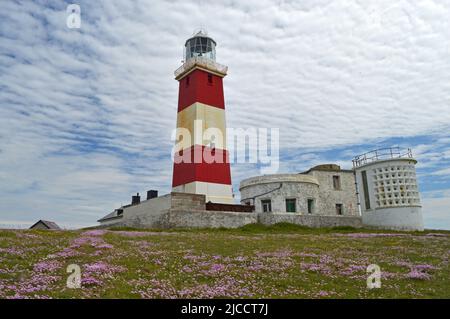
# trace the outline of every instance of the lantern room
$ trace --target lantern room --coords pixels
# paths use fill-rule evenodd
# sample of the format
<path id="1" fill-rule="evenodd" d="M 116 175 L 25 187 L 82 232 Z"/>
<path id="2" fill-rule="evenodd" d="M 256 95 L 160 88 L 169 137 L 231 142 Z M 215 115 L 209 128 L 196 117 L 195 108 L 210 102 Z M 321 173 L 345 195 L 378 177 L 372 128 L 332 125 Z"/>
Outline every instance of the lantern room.
<path id="1" fill-rule="evenodd" d="M 203 57 L 215 61 L 216 57 L 216 50 L 215 52 L 216 43 L 213 39 L 207 36 L 206 32 L 200 30 L 192 37 L 187 40 L 185 44 L 185 62 L 194 57 Z"/>

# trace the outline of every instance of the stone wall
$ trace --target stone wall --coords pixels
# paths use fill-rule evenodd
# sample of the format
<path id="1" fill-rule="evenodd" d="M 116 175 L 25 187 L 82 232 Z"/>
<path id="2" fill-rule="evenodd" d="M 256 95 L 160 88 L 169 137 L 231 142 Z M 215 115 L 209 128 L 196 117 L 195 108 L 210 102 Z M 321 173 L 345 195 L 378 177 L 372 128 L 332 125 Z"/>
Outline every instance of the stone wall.
<path id="1" fill-rule="evenodd" d="M 206 196 L 201 194 L 197 194 L 177 192 L 173 192 L 169 195 L 171 195 L 171 203 L 170 208 L 175 209 L 190 209 L 205 210 L 206 208 L 205 200 Z"/>
<path id="2" fill-rule="evenodd" d="M 304 215 L 288 213 L 259 213 L 258 216 L 258 222 L 259 222 L 265 225 L 272 225 L 278 223 L 289 223 L 311 227 L 331 227 L 348 226 L 358 228 L 362 227 L 362 222 L 361 217 L 357 216 L 335 216 L 313 215 Z"/>
<path id="3" fill-rule="evenodd" d="M 352 171 L 344 170 L 313 170 L 300 174 L 282 174 L 266 175 L 249 178 L 242 181 L 240 185 L 241 199 L 242 204 L 250 203 L 255 205 L 255 212 L 263 212 L 261 201 L 271 199 L 272 212 L 277 213 L 282 213 L 286 212 L 286 199 L 296 199 L 296 213 L 308 214 L 308 200 L 313 200 L 313 206 L 312 215 L 325 215 L 330 216 L 337 215 L 336 208 L 336 204 L 343 204 L 343 215 L 352 216 L 359 216 L 354 175 Z M 340 189 L 335 189 L 333 185 L 333 176 L 339 176 L 340 180 Z"/>
<path id="4" fill-rule="evenodd" d="M 277 174 L 255 177 L 242 181 L 240 186 L 241 198 L 241 204 L 249 203 L 254 204 L 256 212 L 263 212 L 261 200 L 271 199 L 272 212 L 286 212 L 286 199 L 296 199 L 296 212 L 307 213 L 307 200 L 311 198 L 317 202 L 319 187 L 318 181 L 313 177 L 308 175 L 294 174 Z"/>
<path id="5" fill-rule="evenodd" d="M 205 195 L 181 193 L 172 193 L 163 196 L 144 201 L 137 205 L 126 207 L 120 220 L 113 224 L 102 224 L 102 227 L 123 226 L 142 228 L 216 228 L 220 227 L 231 228 L 237 228 L 248 224 L 259 223 L 270 225 L 282 222 L 290 223 L 312 227 L 331 227 L 342 226 L 361 227 L 361 218 L 354 216 L 341 216 L 305 215 L 293 213 L 256 213 L 217 211 L 208 211 L 205 207 Z"/>
<path id="6" fill-rule="evenodd" d="M 343 215 L 350 215 L 354 216 L 359 215 L 357 203 L 357 199 L 354 175 L 353 172 L 343 170 L 335 171 L 313 170 L 309 173 L 319 181 L 319 189 L 318 194 L 319 198 L 317 202 L 317 214 L 326 215 L 336 215 L 336 204 L 343 204 Z M 341 189 L 334 189 L 333 182 L 333 176 L 339 176 Z"/>
<path id="7" fill-rule="evenodd" d="M 141 228 L 167 228 L 167 211 L 171 208 L 172 200 L 171 193 L 166 195 L 143 201 L 140 204 L 131 206 L 125 208 L 123 214 L 123 218 L 113 226 L 123 226 Z"/>
<path id="8" fill-rule="evenodd" d="M 172 228 L 217 228 L 221 227 L 230 228 L 235 228 L 243 226 L 247 224 L 257 223 L 258 218 L 256 213 L 242 213 L 230 212 L 198 210 L 187 210 L 171 209 L 168 215 L 168 225 Z"/>

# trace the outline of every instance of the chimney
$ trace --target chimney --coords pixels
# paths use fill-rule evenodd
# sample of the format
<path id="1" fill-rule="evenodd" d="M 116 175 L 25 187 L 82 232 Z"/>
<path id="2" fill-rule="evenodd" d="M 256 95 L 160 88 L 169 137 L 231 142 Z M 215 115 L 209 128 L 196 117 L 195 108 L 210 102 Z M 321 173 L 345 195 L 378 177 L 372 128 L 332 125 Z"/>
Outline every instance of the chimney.
<path id="1" fill-rule="evenodd" d="M 158 197 L 158 191 L 156 190 L 148 190 L 147 193 L 147 200 L 151 200 L 150 199 Z"/>
<path id="2" fill-rule="evenodd" d="M 133 196 L 132 195 L 132 200 L 131 205 L 136 205 L 140 204 L 140 197 L 138 192 L 137 195 Z"/>

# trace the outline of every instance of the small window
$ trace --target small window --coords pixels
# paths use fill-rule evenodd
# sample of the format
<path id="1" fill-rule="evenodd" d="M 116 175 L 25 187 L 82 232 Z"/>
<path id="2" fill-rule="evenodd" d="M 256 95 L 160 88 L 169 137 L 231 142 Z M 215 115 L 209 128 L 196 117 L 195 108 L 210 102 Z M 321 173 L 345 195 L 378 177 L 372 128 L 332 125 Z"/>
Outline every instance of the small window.
<path id="1" fill-rule="evenodd" d="M 186 87 L 188 87 L 190 83 L 190 77 L 188 76 L 187 75 L 186 80 L 185 84 L 186 82 Z"/>
<path id="2" fill-rule="evenodd" d="M 340 190 L 341 188 L 340 180 L 340 176 L 333 176 L 333 188 L 336 190 Z"/>
<path id="3" fill-rule="evenodd" d="M 362 181 L 363 185 L 363 194 L 365 206 L 365 210 L 370 209 L 370 202 L 368 186 L 367 174 L 366 171 L 362 171 L 361 174 Z"/>
<path id="4" fill-rule="evenodd" d="M 271 204 L 271 200 L 261 200 L 261 203 L 263 212 L 270 212 L 272 211 Z"/>
<path id="5" fill-rule="evenodd" d="M 339 215 L 343 215 L 343 204 L 336 204 L 336 214 Z"/>
<path id="6" fill-rule="evenodd" d="M 208 84 L 211 85 L 212 85 L 213 82 L 213 78 L 211 74 L 208 74 Z"/>
<path id="7" fill-rule="evenodd" d="M 307 202 L 308 214 L 313 214 L 314 210 L 314 199 L 308 199 Z"/>
<path id="8" fill-rule="evenodd" d="M 286 212 L 296 212 L 296 199 L 286 199 Z"/>

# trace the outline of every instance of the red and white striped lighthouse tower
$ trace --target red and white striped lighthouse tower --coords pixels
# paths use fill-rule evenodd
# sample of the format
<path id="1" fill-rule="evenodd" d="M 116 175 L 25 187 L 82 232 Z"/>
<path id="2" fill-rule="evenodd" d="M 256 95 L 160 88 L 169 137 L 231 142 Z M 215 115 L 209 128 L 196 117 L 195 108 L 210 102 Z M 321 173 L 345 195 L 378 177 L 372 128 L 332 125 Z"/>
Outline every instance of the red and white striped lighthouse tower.
<path id="1" fill-rule="evenodd" d="M 177 137 L 177 144 L 175 148 L 172 188 L 174 192 L 182 192 L 206 195 L 206 201 L 221 203 L 233 203 L 229 157 L 226 145 L 226 129 L 224 96 L 222 79 L 226 74 L 228 68 L 215 62 L 215 50 L 216 42 L 203 31 L 199 32 L 185 42 L 185 59 L 183 65 L 175 71 L 175 77 L 179 82 L 179 93 L 177 123 L 177 129 L 189 133 L 189 139 Z"/>

